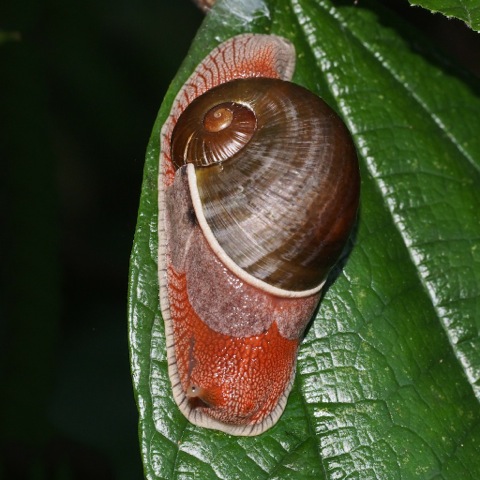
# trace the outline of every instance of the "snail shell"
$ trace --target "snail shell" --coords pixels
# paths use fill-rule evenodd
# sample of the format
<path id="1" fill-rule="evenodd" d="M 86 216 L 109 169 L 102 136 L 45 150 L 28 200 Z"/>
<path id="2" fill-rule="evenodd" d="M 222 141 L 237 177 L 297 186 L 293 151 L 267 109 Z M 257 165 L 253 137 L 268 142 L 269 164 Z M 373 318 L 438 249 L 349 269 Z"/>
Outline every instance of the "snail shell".
<path id="1" fill-rule="evenodd" d="M 283 38 L 270 35 L 240 35 L 229 40 L 218 47 L 199 65 L 176 98 L 169 117 L 162 128 L 159 185 L 159 274 L 161 307 L 166 329 L 169 370 L 175 401 L 191 423 L 237 435 L 256 435 L 271 427 L 283 412 L 293 381 L 299 341 L 319 301 L 321 289 L 330 270 L 337 260 L 350 234 L 358 209 L 359 187 L 358 163 L 352 140 L 344 124 L 325 102 L 304 88 L 287 81 L 293 73 L 295 58 L 293 46 Z"/>

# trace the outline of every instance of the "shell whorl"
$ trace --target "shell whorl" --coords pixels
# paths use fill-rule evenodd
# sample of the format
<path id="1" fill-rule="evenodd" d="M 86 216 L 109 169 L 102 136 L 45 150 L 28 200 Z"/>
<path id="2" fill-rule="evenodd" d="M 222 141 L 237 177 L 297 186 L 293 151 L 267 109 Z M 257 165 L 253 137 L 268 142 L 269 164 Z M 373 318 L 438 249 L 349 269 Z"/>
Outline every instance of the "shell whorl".
<path id="1" fill-rule="evenodd" d="M 188 115 L 181 115 L 178 121 L 172 136 L 172 160 L 176 168 L 188 163 L 192 163 L 196 166 L 206 166 L 227 161 L 246 146 L 251 139 L 257 128 L 256 114 L 246 105 L 233 101 L 222 101 L 214 95 L 200 97 L 190 105 Z"/>
<path id="2" fill-rule="evenodd" d="M 227 255 L 242 269 L 254 277 L 280 289 L 298 291 L 307 291 L 321 286 L 342 250 L 354 223 L 358 204 L 359 186 L 358 164 L 352 140 L 342 121 L 324 101 L 304 88 L 283 80 L 264 78 L 250 78 L 230 81 L 213 88 L 196 99 L 187 107 L 178 120 L 172 135 L 172 160 L 177 168 L 189 162 L 196 166 L 197 186 L 206 220 L 214 236 Z"/>

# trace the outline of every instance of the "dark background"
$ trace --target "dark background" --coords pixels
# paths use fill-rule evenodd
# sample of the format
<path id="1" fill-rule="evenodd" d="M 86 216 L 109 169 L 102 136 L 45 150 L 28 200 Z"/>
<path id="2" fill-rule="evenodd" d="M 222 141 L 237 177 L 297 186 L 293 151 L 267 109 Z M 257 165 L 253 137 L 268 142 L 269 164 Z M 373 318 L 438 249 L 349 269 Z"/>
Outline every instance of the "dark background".
<path id="1" fill-rule="evenodd" d="M 141 183 L 144 153 L 156 115 L 167 87 L 176 72 L 201 21 L 202 15 L 189 0 L 0 0 L 0 30 L 7 32 L 10 40 L 0 46 L 0 219 L 3 236 L 1 241 L 0 340 L 0 479 L 143 479 L 137 433 L 137 415 L 129 374 L 126 311 L 129 254 L 133 238 Z M 480 75 L 480 37 L 459 23 L 409 6 L 406 1 L 387 2 L 476 75 Z"/>

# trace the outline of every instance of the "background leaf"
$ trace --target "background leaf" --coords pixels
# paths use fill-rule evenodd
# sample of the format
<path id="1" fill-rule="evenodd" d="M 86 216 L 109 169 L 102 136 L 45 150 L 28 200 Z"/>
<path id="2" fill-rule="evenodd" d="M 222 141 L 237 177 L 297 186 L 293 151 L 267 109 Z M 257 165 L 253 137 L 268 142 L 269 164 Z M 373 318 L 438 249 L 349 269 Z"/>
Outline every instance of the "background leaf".
<path id="1" fill-rule="evenodd" d="M 409 0 L 412 5 L 424 7 L 436 13 L 440 13 L 448 17 L 454 17 L 462 20 L 474 30 L 479 31 L 480 29 L 480 4 L 478 0 L 431 0 L 413 1 Z"/>
<path id="2" fill-rule="evenodd" d="M 220 1 L 207 18 L 162 104 L 148 147 L 138 222 L 131 262 L 130 305 L 130 334 L 132 369 L 140 416 L 141 447 L 147 478 L 416 478 L 480 478 L 480 412 L 480 358 L 479 331 L 480 249 L 478 217 L 480 206 L 479 83 L 457 72 L 397 18 L 373 2 L 333 2 L 316 0 Z M 163 324 L 159 314 L 156 263 L 156 188 L 160 129 L 178 89 L 201 59 L 222 40 L 246 31 L 275 33 L 290 38 L 296 45 L 298 62 L 294 80 L 321 95 L 344 118 L 354 137 L 360 155 L 362 180 L 361 211 L 350 257 L 327 292 L 300 350 L 297 380 L 283 417 L 275 427 L 256 438 L 238 438 L 192 426 L 179 412 L 172 399 L 166 364 Z"/>

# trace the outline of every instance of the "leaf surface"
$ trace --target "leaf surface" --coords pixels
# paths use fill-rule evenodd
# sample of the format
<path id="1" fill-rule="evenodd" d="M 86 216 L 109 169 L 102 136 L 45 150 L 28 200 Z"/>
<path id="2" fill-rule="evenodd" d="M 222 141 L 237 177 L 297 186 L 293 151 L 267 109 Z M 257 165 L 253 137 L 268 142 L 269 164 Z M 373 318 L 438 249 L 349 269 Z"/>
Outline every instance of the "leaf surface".
<path id="1" fill-rule="evenodd" d="M 375 479 L 480 478 L 480 319 L 480 171 L 480 86 L 452 69 L 406 25 L 375 3 L 334 2 L 318 0 L 221 0 L 206 19 L 162 105 L 148 147 L 136 235 L 131 260 L 129 310 L 132 371 L 140 418 L 140 441 L 147 478 L 256 479 Z M 319 94 L 343 117 L 357 144 L 362 176 L 361 208 L 350 254 L 342 268 L 337 270 L 299 352 L 297 378 L 285 412 L 276 426 L 258 437 L 240 438 L 192 426 L 179 412 L 173 400 L 167 370 L 163 323 L 159 312 L 156 261 L 157 239 L 157 180 L 160 130 L 176 94 L 197 64 L 221 41 L 243 32 L 273 33 L 287 37 L 296 45 L 297 65 L 294 81 Z"/>
<path id="2" fill-rule="evenodd" d="M 473 30 L 480 31 L 480 2 L 477 0 L 420 0 L 422 1 L 409 0 L 411 5 L 416 6 L 420 6 L 430 10 L 435 13 L 440 13 L 450 18 L 456 18 L 462 20 Z"/>

